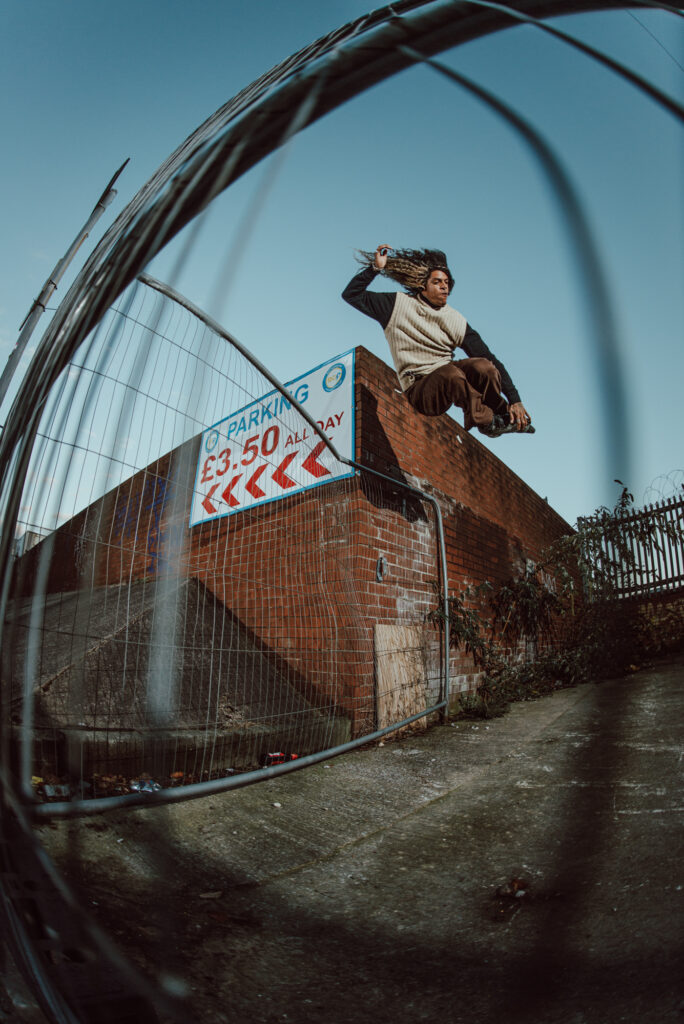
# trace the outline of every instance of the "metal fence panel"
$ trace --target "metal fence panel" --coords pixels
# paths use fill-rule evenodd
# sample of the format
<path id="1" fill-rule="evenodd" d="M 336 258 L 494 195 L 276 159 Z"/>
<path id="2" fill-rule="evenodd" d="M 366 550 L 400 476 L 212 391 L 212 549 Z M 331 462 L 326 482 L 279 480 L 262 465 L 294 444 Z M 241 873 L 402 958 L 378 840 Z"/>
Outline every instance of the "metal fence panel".
<path id="1" fill-rule="evenodd" d="M 63 372 L 49 396 L 29 458 L 15 534 L 15 557 L 7 575 L 3 650 L 3 698 L 11 713 L 10 753 L 20 768 L 24 792 L 43 801 L 37 811 L 50 815 L 91 812 L 142 796 L 163 799 L 202 794 L 207 783 L 228 788 L 353 743 L 445 704 L 444 634 L 426 621 L 442 595 L 439 512 L 435 502 L 401 483 L 337 460 L 295 405 L 296 388 L 277 393 L 258 367 L 189 310 L 140 283 L 127 292 Z M 266 406 L 269 417 L 223 447 L 231 411 L 247 424 Z M 237 499 L 239 478 L 249 480 L 251 506 L 243 508 Z M 306 464 L 314 487 L 299 487 L 295 467 Z M 275 478 L 283 494 L 266 493 Z"/>

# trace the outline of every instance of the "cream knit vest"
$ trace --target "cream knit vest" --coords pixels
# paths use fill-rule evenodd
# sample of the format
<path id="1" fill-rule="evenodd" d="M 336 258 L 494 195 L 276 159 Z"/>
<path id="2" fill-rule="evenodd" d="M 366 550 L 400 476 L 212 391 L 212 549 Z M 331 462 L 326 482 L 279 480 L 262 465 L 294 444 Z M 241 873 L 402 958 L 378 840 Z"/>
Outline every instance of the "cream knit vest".
<path id="1" fill-rule="evenodd" d="M 388 342 L 402 391 L 406 391 L 416 379 L 451 361 L 454 348 L 460 346 L 464 338 L 467 322 L 463 315 L 448 305 L 435 309 L 413 296 L 402 293 L 397 293 L 393 312 L 384 332 Z"/>

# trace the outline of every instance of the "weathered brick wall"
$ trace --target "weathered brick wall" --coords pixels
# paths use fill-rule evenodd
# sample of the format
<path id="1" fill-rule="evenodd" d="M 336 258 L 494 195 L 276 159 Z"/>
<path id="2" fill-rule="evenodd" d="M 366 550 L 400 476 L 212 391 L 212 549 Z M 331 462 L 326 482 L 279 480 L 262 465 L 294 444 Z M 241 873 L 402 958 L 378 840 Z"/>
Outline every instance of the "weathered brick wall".
<path id="1" fill-rule="evenodd" d="M 526 557 L 536 557 L 543 548 L 571 528 L 558 514 L 495 455 L 493 450 L 478 441 L 476 433 L 468 434 L 449 416 L 429 418 L 416 413 L 405 398 L 397 393 L 396 376 L 390 368 L 363 348 L 356 349 L 357 386 L 361 394 L 361 409 L 357 397 L 357 416 L 360 462 L 384 471 L 389 468 L 402 473 L 406 479 L 439 498 L 445 521 L 451 576 L 454 581 L 484 569 L 483 577 L 503 578 L 510 572 L 512 554 L 524 551 Z M 499 442 L 505 455 L 505 444 L 522 443 L 534 444 L 534 438 L 504 439 Z"/>
<path id="2" fill-rule="evenodd" d="M 186 445 L 145 468 L 83 510 L 17 561 L 13 590 L 15 595 L 28 596 L 33 592 L 39 572 L 46 573 L 45 591 L 50 593 L 125 583 L 129 581 L 156 577 L 167 568 L 165 554 L 172 530 L 176 531 L 184 544 L 188 544 L 185 509 L 188 496 L 186 487 L 179 485 L 174 467 L 195 465 L 199 440 L 194 439 Z"/>
<path id="3" fill-rule="evenodd" d="M 266 647 L 290 666 L 292 680 L 313 703 L 324 704 L 335 692 L 356 733 L 372 726 L 374 707 L 373 624 L 420 623 L 436 604 L 437 550 L 432 512 L 418 498 L 368 475 L 333 483 L 189 529 L 190 495 L 199 443 L 197 438 L 154 463 L 90 506 L 18 562 L 15 594 L 31 593 L 42 557 L 48 565 L 47 590 L 53 592 L 159 577 L 175 563 L 183 574 L 199 578 Z M 395 372 L 365 349 L 357 348 L 355 372 L 356 458 L 364 465 L 429 492 L 439 500 L 444 523 L 450 591 L 458 594 L 467 583 L 502 581 L 570 527 L 556 513 L 484 445 L 448 417 L 427 418 L 415 413 L 397 389 Z M 475 670 L 467 658 L 455 657 L 452 666 L 458 689 L 472 685 Z M 385 559 L 383 579 L 375 579 L 380 557 Z M 509 443 L 535 443 L 527 438 Z"/>
<path id="4" fill-rule="evenodd" d="M 538 495 L 503 463 L 489 446 L 479 442 L 476 433 L 469 434 L 450 416 L 428 418 L 416 413 L 400 393 L 393 370 L 364 349 L 357 349 L 356 370 L 358 386 L 357 417 L 360 461 L 390 475 L 399 476 L 439 499 L 444 525 L 450 593 L 460 594 L 467 584 L 500 583 L 516 573 L 528 559 L 536 560 L 544 548 L 571 529 L 567 523 Z M 470 656 L 453 655 L 451 669 L 454 688 L 472 688 L 476 675 Z M 504 438 L 500 440 L 502 456 L 508 444 L 534 444 L 534 437 Z M 387 538 L 378 536 L 379 545 Z"/>

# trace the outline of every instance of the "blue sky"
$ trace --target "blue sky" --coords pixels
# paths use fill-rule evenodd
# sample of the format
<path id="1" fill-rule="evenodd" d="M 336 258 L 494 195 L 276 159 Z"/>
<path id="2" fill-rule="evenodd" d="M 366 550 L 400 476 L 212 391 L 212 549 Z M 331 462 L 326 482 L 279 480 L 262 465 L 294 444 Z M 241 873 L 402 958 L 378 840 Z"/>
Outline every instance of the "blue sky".
<path id="1" fill-rule="evenodd" d="M 353 250 L 386 241 L 398 246 L 437 246 L 446 250 L 457 283 L 451 299 L 509 368 L 537 427 L 537 435 L 484 442 L 569 521 L 618 496 L 602 410 L 607 399 L 597 380 L 592 322 L 562 220 L 536 162 L 519 137 L 467 93 L 420 66 L 357 97 L 298 136 L 279 160 L 259 166 L 215 203 L 175 286 L 219 319 L 285 381 L 305 372 L 326 358 L 360 343 L 389 362 L 381 329 L 341 302 L 340 292 L 355 270 Z M 4 365 L 29 306 L 116 168 L 129 156 L 117 199 L 82 250 L 84 254 L 174 148 L 234 93 L 296 49 L 370 9 L 368 0 L 201 2 L 119 0 L 114 6 L 78 0 L 59 2 L 6 0 L 0 11 L 0 99 L 3 130 L 0 361 Z M 674 118 L 604 68 L 531 27 L 518 27 L 445 53 L 441 59 L 503 98 L 532 122 L 561 157 L 581 197 L 610 286 L 628 398 L 631 465 L 628 482 L 638 500 L 654 478 L 683 467 L 680 387 L 684 376 L 684 219 L 682 207 L 684 132 Z M 641 9 L 565 17 L 556 24 L 632 67 L 681 102 L 684 98 L 684 21 L 669 13 Z M 185 239 L 180 237 L 147 269 L 164 279 Z M 260 195 L 258 216 L 247 239 L 237 234 L 244 207 Z M 56 296 L 64 295 L 73 274 L 67 275 Z"/>

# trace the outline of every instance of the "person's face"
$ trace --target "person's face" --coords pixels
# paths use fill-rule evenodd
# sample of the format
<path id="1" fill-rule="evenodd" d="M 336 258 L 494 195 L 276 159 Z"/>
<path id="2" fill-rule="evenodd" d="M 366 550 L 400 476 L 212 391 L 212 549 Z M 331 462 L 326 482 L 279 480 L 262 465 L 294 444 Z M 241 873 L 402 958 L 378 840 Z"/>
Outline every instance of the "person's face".
<path id="1" fill-rule="evenodd" d="M 431 272 L 427 282 L 422 292 L 423 296 L 431 303 L 436 306 L 444 306 L 447 302 L 449 291 L 449 281 L 448 276 L 444 271 L 436 270 Z"/>

